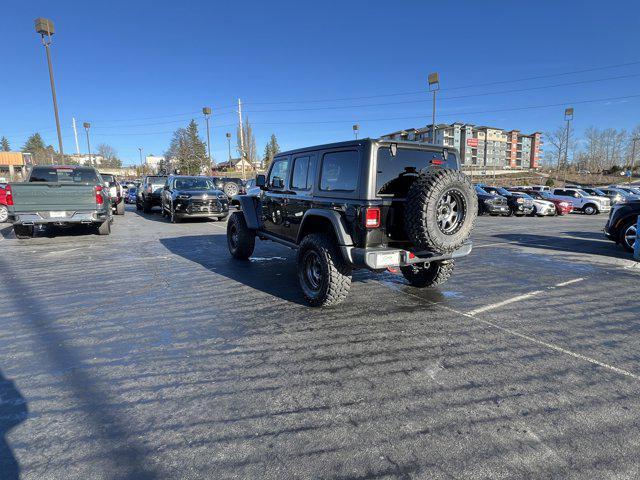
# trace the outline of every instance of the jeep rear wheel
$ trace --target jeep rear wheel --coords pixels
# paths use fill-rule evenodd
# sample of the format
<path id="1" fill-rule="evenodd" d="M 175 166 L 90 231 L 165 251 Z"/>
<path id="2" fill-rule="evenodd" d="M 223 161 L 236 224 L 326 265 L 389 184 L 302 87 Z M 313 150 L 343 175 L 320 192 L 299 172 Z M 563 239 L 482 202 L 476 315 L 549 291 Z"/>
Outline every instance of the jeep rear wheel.
<path id="1" fill-rule="evenodd" d="M 232 182 L 228 182 L 224 185 L 223 189 L 224 193 L 229 197 L 233 197 L 239 193 L 239 187 L 236 183 Z"/>
<path id="2" fill-rule="evenodd" d="M 325 307 L 339 304 L 347 297 L 351 284 L 351 267 L 346 264 L 340 254 L 334 239 L 329 234 L 311 234 L 304 238 L 297 253 L 297 274 L 299 283 L 307 302 L 313 307 Z"/>
<path id="3" fill-rule="evenodd" d="M 227 225 L 227 241 L 229 250 L 233 258 L 240 260 L 247 260 L 253 253 L 255 246 L 255 232 L 248 228 L 244 215 L 240 212 L 234 212 L 229 218 Z"/>
<path id="4" fill-rule="evenodd" d="M 407 195 L 405 214 L 406 233 L 418 250 L 427 250 L 446 253 L 456 250 L 468 239 L 473 228 L 478 212 L 477 196 L 468 178 L 462 173 L 455 170 L 444 169 L 420 174 L 411 186 Z"/>
<path id="5" fill-rule="evenodd" d="M 431 287 L 445 283 L 453 273 L 454 265 L 454 260 L 445 260 L 399 267 L 402 273 L 412 286 L 422 288 Z"/>
<path id="6" fill-rule="evenodd" d="M 637 225 L 635 221 L 633 221 L 623 227 L 620 231 L 619 243 L 622 245 L 625 250 L 631 253 L 634 253 L 635 244 L 638 240 L 637 239 Z"/>

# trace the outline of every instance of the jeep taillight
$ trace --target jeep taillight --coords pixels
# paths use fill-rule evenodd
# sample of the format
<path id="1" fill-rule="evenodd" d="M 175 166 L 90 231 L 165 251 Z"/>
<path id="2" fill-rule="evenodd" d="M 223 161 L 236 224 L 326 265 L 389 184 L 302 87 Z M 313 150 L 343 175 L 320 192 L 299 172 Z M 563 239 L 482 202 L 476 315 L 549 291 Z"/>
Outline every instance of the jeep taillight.
<path id="1" fill-rule="evenodd" d="M 367 207 L 365 211 L 365 228 L 376 228 L 380 227 L 381 216 L 381 212 L 379 207 Z"/>
<path id="2" fill-rule="evenodd" d="M 103 203 L 103 198 L 102 193 L 103 187 L 101 186 L 96 186 L 95 189 L 95 196 L 96 204 L 98 205 L 102 205 Z"/>
<path id="3" fill-rule="evenodd" d="M 7 206 L 13 206 L 14 204 L 11 186 L 10 185 L 6 185 L 5 190 L 6 198 L 5 196 L 5 201 Z"/>

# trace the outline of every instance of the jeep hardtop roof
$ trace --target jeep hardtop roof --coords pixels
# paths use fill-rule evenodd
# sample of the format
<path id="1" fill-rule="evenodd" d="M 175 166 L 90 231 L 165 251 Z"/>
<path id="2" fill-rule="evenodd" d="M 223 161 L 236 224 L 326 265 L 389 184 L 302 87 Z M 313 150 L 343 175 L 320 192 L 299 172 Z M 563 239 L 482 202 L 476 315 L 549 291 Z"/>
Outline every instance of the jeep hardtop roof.
<path id="1" fill-rule="evenodd" d="M 453 147 L 431 144 L 420 142 L 401 140 L 366 138 L 361 139 L 318 145 L 280 152 L 274 158 L 310 151 L 348 147 L 379 145 L 385 145 L 396 144 L 400 146 L 408 147 L 416 149 L 433 150 L 441 151 L 446 150 L 458 154 L 458 150 Z"/>

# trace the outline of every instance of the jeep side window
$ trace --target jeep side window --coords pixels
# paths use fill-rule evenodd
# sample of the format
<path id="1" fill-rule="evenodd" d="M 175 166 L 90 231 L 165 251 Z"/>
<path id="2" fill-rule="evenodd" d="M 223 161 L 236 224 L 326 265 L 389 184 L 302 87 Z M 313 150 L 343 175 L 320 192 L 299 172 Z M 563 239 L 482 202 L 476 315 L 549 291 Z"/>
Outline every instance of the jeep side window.
<path id="1" fill-rule="evenodd" d="M 358 179 L 358 167 L 359 153 L 355 150 L 350 151 L 332 152 L 323 155 L 320 183 L 320 189 L 326 191 L 355 191 Z"/>
<path id="2" fill-rule="evenodd" d="M 291 188 L 294 190 L 309 190 L 311 187 L 311 180 L 309 177 L 309 169 L 311 157 L 309 156 L 302 157 L 298 157 L 294 159 L 293 170 L 291 182 Z"/>
<path id="3" fill-rule="evenodd" d="M 289 157 L 283 157 L 285 158 L 275 159 L 271 170 L 269 176 L 268 184 L 270 188 L 275 188 L 282 189 L 285 183 L 288 176 L 289 168 Z M 282 183 L 282 187 L 276 187 L 274 183 L 274 179 L 279 178 Z"/>

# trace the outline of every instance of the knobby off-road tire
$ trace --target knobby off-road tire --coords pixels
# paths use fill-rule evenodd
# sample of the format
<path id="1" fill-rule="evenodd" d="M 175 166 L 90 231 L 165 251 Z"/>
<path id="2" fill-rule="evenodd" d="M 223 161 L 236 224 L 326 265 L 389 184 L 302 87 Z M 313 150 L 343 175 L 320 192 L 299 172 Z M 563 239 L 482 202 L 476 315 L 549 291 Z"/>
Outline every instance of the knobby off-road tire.
<path id="1" fill-rule="evenodd" d="M 619 242 L 624 249 L 629 253 L 633 253 L 634 251 L 635 242 L 637 242 L 637 225 L 635 220 L 634 220 L 624 225 L 620 230 L 619 238 Z"/>
<path id="2" fill-rule="evenodd" d="M 21 225 L 13 224 L 13 228 L 15 236 L 19 239 L 28 239 L 33 237 L 34 231 L 34 227 L 29 225 Z"/>
<path id="3" fill-rule="evenodd" d="M 234 212 L 229 218 L 227 225 L 227 241 L 229 250 L 233 258 L 240 260 L 247 260 L 253 253 L 255 246 L 255 232 L 248 228 L 246 221 L 242 212 Z"/>
<path id="4" fill-rule="evenodd" d="M 478 211 L 478 199 L 471 182 L 462 172 L 455 170 L 444 169 L 420 174 L 409 189 L 405 209 L 405 226 L 408 237 L 415 245 L 418 250 L 427 250 L 445 253 L 451 252 L 459 248 L 469 237 L 474 226 Z"/>
<path id="5" fill-rule="evenodd" d="M 143 204 L 142 208 L 144 213 L 151 213 L 151 209 L 152 209 L 150 202 L 145 199 L 143 199 Z"/>
<path id="6" fill-rule="evenodd" d="M 429 263 L 405 266 L 399 267 L 402 273 L 412 286 L 420 288 L 433 287 L 444 283 L 449 279 L 453 272 L 454 268 L 454 260 L 445 260 L 441 261 L 436 261 Z"/>
<path id="7" fill-rule="evenodd" d="M 328 234 L 313 234 L 305 237 L 301 243 L 297 255 L 297 274 L 299 283 L 306 301 L 313 307 L 326 307 L 336 305 L 344 301 L 350 289 L 352 269 L 349 265 L 345 263 L 332 236 Z"/>

